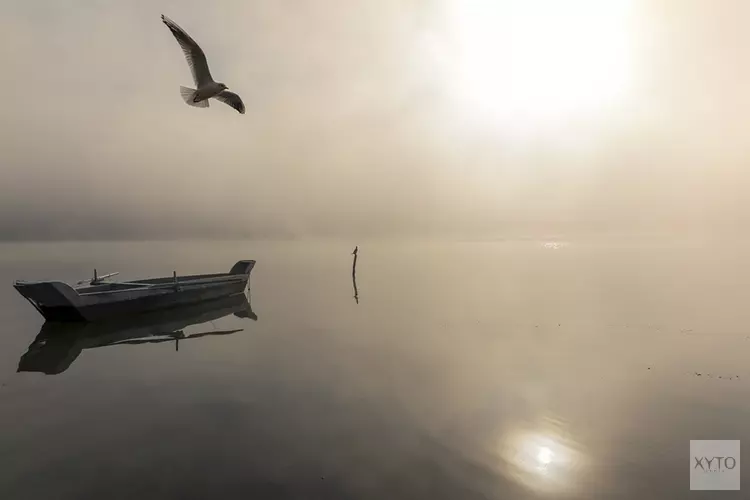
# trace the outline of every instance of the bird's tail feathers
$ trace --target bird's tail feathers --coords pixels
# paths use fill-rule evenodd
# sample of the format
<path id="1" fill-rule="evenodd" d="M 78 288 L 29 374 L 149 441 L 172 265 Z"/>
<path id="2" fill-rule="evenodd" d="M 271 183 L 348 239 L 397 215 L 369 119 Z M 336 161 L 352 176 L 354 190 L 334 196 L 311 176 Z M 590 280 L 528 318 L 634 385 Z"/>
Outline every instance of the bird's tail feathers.
<path id="1" fill-rule="evenodd" d="M 188 88 L 181 85 L 180 91 L 181 96 L 188 105 L 201 108 L 209 108 L 209 103 L 207 99 L 196 102 L 194 100 L 197 93 L 197 89 Z"/>

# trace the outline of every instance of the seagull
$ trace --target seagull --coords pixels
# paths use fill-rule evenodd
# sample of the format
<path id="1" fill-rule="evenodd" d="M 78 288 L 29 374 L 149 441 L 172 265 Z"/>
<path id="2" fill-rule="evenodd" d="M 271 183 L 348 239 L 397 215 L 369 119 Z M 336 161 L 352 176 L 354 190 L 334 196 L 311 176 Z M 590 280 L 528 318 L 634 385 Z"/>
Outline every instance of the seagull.
<path id="1" fill-rule="evenodd" d="M 163 14 L 161 18 L 163 22 L 170 30 L 181 47 L 191 71 L 197 89 L 180 86 L 180 94 L 188 105 L 201 108 L 209 108 L 209 98 L 214 98 L 232 107 L 241 114 L 245 114 L 245 106 L 240 96 L 230 91 L 224 83 L 215 82 L 211 76 L 204 52 L 196 42 L 179 26 Z"/>

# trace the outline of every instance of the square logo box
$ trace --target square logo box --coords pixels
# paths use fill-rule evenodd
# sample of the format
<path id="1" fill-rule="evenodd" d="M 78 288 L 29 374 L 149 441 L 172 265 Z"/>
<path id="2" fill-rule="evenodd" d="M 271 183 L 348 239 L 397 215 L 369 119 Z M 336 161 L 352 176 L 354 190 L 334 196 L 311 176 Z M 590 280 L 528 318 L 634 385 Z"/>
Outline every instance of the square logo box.
<path id="1" fill-rule="evenodd" d="M 690 490 L 740 490 L 741 477 L 740 472 L 740 440 L 690 440 Z"/>

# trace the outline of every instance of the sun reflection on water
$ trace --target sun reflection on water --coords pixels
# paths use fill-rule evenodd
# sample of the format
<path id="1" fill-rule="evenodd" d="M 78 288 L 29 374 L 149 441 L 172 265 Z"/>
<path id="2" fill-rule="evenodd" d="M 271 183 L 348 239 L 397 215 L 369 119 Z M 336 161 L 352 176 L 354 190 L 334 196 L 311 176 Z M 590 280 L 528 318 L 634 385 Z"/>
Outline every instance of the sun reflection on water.
<path id="1" fill-rule="evenodd" d="M 537 455 L 537 459 L 539 463 L 545 466 L 553 460 L 554 456 L 553 452 L 547 447 L 541 447 Z"/>
<path id="2" fill-rule="evenodd" d="M 545 249 L 558 250 L 568 246 L 569 245 L 565 242 L 557 241 L 548 241 L 543 243 L 543 246 Z"/>
<path id="3" fill-rule="evenodd" d="M 504 466 L 504 472 L 517 482 L 533 490 L 542 490 L 559 492 L 573 488 L 583 462 L 583 455 L 573 444 L 568 442 L 561 437 L 551 433 L 519 431 L 511 434 L 503 441 L 500 452 Z"/>

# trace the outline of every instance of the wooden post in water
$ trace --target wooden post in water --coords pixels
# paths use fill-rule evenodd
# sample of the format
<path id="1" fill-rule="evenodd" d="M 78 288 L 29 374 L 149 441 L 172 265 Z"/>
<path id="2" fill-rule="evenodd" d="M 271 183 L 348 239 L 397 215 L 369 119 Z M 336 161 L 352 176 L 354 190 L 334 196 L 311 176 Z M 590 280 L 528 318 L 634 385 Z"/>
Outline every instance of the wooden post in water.
<path id="1" fill-rule="evenodd" d="M 356 247 L 352 253 L 353 256 L 352 277 L 354 292 L 354 297 L 357 304 L 358 304 L 358 293 L 356 281 L 356 269 L 358 253 L 358 246 L 354 246 Z"/>

